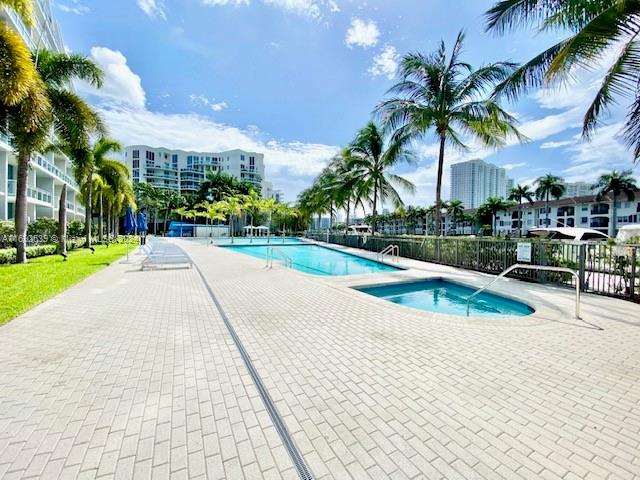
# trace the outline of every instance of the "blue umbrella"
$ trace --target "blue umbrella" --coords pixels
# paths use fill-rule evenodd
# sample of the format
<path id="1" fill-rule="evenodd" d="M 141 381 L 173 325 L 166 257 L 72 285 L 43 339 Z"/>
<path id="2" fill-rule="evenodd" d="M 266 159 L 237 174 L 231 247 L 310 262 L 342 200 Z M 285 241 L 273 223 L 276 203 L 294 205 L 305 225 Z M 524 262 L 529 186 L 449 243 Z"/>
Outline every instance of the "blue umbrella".
<path id="1" fill-rule="evenodd" d="M 137 216 L 137 220 L 138 230 L 141 233 L 146 233 L 148 229 L 145 216 L 142 212 L 138 212 Z"/>
<path id="2" fill-rule="evenodd" d="M 137 226 L 135 218 L 132 211 L 131 207 L 127 207 L 124 222 L 124 229 L 126 234 L 128 235 L 134 232 Z"/>

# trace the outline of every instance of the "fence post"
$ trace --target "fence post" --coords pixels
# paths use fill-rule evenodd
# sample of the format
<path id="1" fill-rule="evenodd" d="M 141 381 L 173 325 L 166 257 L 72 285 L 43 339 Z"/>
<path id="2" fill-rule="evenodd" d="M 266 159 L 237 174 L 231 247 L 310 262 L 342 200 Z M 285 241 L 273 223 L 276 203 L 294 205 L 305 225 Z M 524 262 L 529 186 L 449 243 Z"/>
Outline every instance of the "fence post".
<path id="1" fill-rule="evenodd" d="M 629 291 L 631 300 L 634 298 L 635 294 L 636 268 L 637 250 L 637 246 L 632 247 L 631 260 L 630 282 Z"/>
<path id="2" fill-rule="evenodd" d="M 582 244 L 579 246 L 578 265 L 578 272 L 580 284 L 580 288 L 586 292 L 588 286 L 586 279 L 586 244 Z"/>

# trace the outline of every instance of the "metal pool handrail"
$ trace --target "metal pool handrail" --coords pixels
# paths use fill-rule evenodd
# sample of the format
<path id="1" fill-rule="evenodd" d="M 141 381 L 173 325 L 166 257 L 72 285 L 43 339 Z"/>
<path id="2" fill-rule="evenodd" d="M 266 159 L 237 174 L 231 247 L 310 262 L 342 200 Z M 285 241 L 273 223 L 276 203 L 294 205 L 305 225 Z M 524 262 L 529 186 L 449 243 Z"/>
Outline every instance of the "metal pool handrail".
<path id="1" fill-rule="evenodd" d="M 547 266 L 541 265 L 519 264 L 514 264 L 506 269 L 488 283 L 476 291 L 466 299 L 467 303 L 467 316 L 469 316 L 470 308 L 470 303 L 473 298 L 485 290 L 494 283 L 514 270 L 521 269 L 552 271 L 572 274 L 576 281 L 575 318 L 580 320 L 580 302 L 581 294 L 580 279 L 578 273 L 574 270 L 564 267 Z"/>
<path id="2" fill-rule="evenodd" d="M 279 248 L 272 247 L 268 247 L 267 252 L 267 268 L 273 268 L 273 263 L 274 253 L 278 253 L 284 261 L 285 267 L 289 267 L 292 268 L 293 262 L 291 258 Z"/>
<path id="3" fill-rule="evenodd" d="M 384 260 L 384 256 L 388 254 L 392 255 L 393 259 L 397 262 L 399 261 L 399 247 L 394 244 L 386 246 L 382 251 L 378 252 L 377 256 L 377 260 L 379 261 L 383 261 Z"/>

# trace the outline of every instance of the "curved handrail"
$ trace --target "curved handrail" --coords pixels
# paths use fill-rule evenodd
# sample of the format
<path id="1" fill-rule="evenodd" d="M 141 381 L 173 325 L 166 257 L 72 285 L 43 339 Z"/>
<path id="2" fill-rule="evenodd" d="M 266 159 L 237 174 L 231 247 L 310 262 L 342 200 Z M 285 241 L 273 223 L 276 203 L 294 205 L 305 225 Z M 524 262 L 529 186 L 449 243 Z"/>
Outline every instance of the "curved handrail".
<path id="1" fill-rule="evenodd" d="M 470 305 L 471 300 L 501 278 L 505 277 L 506 275 L 514 270 L 521 269 L 551 271 L 566 273 L 570 274 L 576 279 L 576 284 L 575 318 L 580 320 L 580 304 L 581 292 L 580 279 L 577 271 L 565 267 L 545 266 L 541 265 L 519 264 L 514 264 L 502 272 L 500 274 L 485 285 L 477 290 L 466 299 L 467 303 L 467 315 L 469 317 Z"/>
<path id="2" fill-rule="evenodd" d="M 284 266 L 292 268 L 293 264 L 292 258 L 285 253 L 280 249 L 273 247 L 268 247 L 267 254 L 267 267 L 272 269 L 273 265 L 274 253 L 279 254 L 284 261 Z"/>
<path id="3" fill-rule="evenodd" d="M 399 249 L 398 245 L 392 244 L 384 248 L 382 251 L 378 252 L 377 256 L 376 257 L 378 261 L 384 261 L 384 256 L 389 254 L 393 256 L 394 259 L 397 263 L 399 260 Z"/>

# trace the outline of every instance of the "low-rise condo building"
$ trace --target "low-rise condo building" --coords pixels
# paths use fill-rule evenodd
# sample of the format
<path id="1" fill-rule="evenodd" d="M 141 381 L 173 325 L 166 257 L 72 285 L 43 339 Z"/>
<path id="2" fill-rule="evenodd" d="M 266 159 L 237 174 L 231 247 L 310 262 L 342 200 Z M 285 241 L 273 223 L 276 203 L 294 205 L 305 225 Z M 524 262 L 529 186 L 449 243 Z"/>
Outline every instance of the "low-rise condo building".
<path id="1" fill-rule="evenodd" d="M 264 155 L 256 152 L 249 152 L 237 149 L 218 153 L 176 150 L 160 147 L 152 147 L 145 145 L 132 145 L 125 148 L 125 163 L 131 170 L 134 183 L 147 183 L 159 188 L 176 190 L 183 194 L 197 192 L 201 183 L 205 180 L 207 172 L 225 172 L 241 181 L 253 184 L 259 192 L 265 196 L 270 188 L 270 184 L 264 180 L 265 171 L 264 166 Z"/>
<path id="2" fill-rule="evenodd" d="M 28 177 L 27 200 L 27 213 L 29 221 L 33 221 L 39 217 L 57 217 L 61 190 L 63 185 L 67 184 L 67 214 L 69 220 L 84 218 L 84 209 L 80 203 L 78 186 L 72 177 L 72 163 L 66 156 L 59 153 L 33 153 L 31 160 L 31 166 Z M 64 52 L 64 45 L 57 23 L 53 20 L 49 0 L 35 0 L 34 5 L 34 27 L 27 28 L 14 11 L 0 6 L 0 17 L 16 30 L 31 49 L 44 48 L 58 52 Z M 0 119 L 0 220 L 13 220 L 15 216 L 15 209 L 17 166 L 18 161 L 4 120 Z M 50 140 L 54 143 L 54 136 Z"/>

